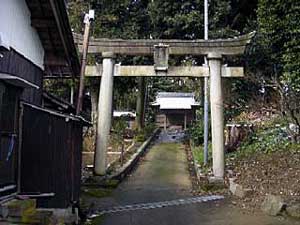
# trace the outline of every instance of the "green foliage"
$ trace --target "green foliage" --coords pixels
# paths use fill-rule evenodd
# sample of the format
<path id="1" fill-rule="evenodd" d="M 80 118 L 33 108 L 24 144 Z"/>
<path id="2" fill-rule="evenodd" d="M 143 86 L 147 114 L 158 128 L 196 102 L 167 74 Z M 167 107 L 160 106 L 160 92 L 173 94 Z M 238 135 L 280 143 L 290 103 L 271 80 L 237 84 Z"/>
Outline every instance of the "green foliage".
<path id="1" fill-rule="evenodd" d="M 121 117 L 113 120 L 112 129 L 111 141 L 113 142 L 113 145 L 118 145 L 115 147 L 119 147 L 117 146 L 122 145 L 125 133 L 127 127 L 127 123 L 125 118 Z"/>
<path id="2" fill-rule="evenodd" d="M 142 38 L 141 35 L 147 35 L 148 26 L 147 21 L 147 15 L 146 10 L 147 6 L 147 2 L 139 0 L 135 1 L 122 0 L 112 1 L 107 0 L 105 1 L 97 1 L 94 5 L 99 14 L 99 18 L 96 22 L 95 27 L 95 31 L 99 36 L 106 37 L 131 38 Z"/>
<path id="3" fill-rule="evenodd" d="M 155 123 L 147 123 L 144 128 L 145 133 L 147 137 L 148 137 L 153 134 L 153 133 L 156 128 L 156 127 Z"/>
<path id="4" fill-rule="evenodd" d="M 127 126 L 126 118 L 122 117 L 118 118 L 115 118 L 113 122 L 113 125 L 112 125 L 114 133 L 118 134 L 119 135 L 123 135 Z"/>
<path id="5" fill-rule="evenodd" d="M 106 180 L 103 185 L 103 187 L 112 189 L 117 188 L 117 187 L 120 182 L 119 180 L 113 179 L 111 180 Z"/>
<path id="6" fill-rule="evenodd" d="M 194 146 L 198 146 L 202 144 L 203 144 L 204 138 L 204 126 L 203 115 L 203 111 L 201 110 L 202 111 L 197 111 L 197 116 L 196 116 L 198 119 L 192 123 L 192 124 L 188 129 L 188 133 L 189 137 L 192 142 Z M 210 126 L 208 130 L 210 137 Z"/>
<path id="7" fill-rule="evenodd" d="M 194 145 L 199 146 L 201 144 L 203 144 L 204 136 L 204 125 L 203 120 L 197 120 L 199 121 L 195 121 L 189 128 L 188 131 L 190 138 L 192 141 Z"/>
<path id="8" fill-rule="evenodd" d="M 89 7 L 89 3 L 86 1 L 82 1 L 70 0 L 72 1 L 68 1 L 68 13 L 69 21 L 74 32 L 78 33 L 82 33 L 83 31 L 84 25 L 83 23 L 84 15 L 87 11 L 88 12 Z"/>
<path id="9" fill-rule="evenodd" d="M 139 1 L 119 0 L 114 1 L 104 0 L 99 1 L 97 0 L 89 0 L 85 1 L 69 0 L 68 3 L 69 19 L 73 30 L 78 33 L 83 33 L 83 22 L 84 14 L 87 13 L 89 8 L 95 9 L 95 19 L 92 24 L 90 34 L 95 37 L 108 38 L 144 38 L 148 37 L 147 30 L 149 30 L 147 23 L 148 23 L 147 16 L 148 15 L 145 11 L 147 7 L 147 1 L 137 0 Z M 135 107 L 134 101 L 135 95 L 134 91 L 135 89 L 136 83 L 134 79 L 130 79 L 119 77 L 114 80 L 114 99 L 116 103 L 116 107 L 119 109 L 131 109 Z M 101 57 L 94 55 L 88 55 L 88 64 L 93 64 L 97 62 L 101 63 Z M 131 64 L 134 59 L 127 60 L 126 56 L 119 59 L 125 65 L 127 61 Z M 88 83 L 91 82 L 89 78 Z"/>
<path id="10" fill-rule="evenodd" d="M 149 1 L 148 9 L 151 27 L 151 31 L 150 32 L 153 38 L 169 38 L 190 39 L 194 39 L 198 38 L 203 37 L 203 0 L 174 1 L 176 0 L 156 0 L 154 1 Z"/>
<path id="11" fill-rule="evenodd" d="M 69 101 L 70 97 L 70 93 L 71 87 L 76 87 L 77 84 L 78 86 L 78 82 L 71 79 L 55 79 L 51 80 L 44 80 L 43 87 L 44 91 L 46 91 L 58 97 L 67 101 Z"/>
<path id="12" fill-rule="evenodd" d="M 281 127 L 275 127 L 271 128 L 267 128 L 259 130 L 250 136 L 246 141 L 242 143 L 238 150 L 238 154 L 241 155 L 245 155 L 252 154 L 255 152 L 271 153 L 276 151 L 288 149 L 291 143 L 285 130 Z"/>
<path id="13" fill-rule="evenodd" d="M 147 138 L 151 136 L 156 128 L 156 125 L 153 123 L 148 123 L 144 126 L 143 130 L 137 132 L 136 136 L 135 137 L 135 141 L 138 142 L 144 142 Z"/>
<path id="14" fill-rule="evenodd" d="M 273 75 L 276 84 L 281 96 L 283 113 L 286 113 L 298 126 L 299 124 L 300 116 L 298 112 L 300 96 L 300 63 L 299 59 L 300 55 L 300 38 L 299 40 L 300 32 L 300 26 L 299 22 L 300 12 L 300 2 L 291 0 L 260 0 L 258 6 L 258 21 L 260 37 L 259 41 L 264 49 L 265 56 L 270 63 L 268 71 Z"/>
<path id="15" fill-rule="evenodd" d="M 130 111 L 136 107 L 136 101 L 137 95 L 135 86 L 136 84 L 134 80 L 135 79 L 120 80 L 116 79 L 115 82 L 116 85 L 114 85 L 114 92 L 113 99 L 114 97 L 115 106 L 114 106 L 116 110 L 126 110 Z M 131 80 L 131 82 L 127 82 L 130 81 Z"/>
<path id="16" fill-rule="evenodd" d="M 210 38 L 223 38 L 236 36 L 240 33 L 238 31 L 231 28 L 230 17 L 231 13 L 233 12 L 232 10 L 232 6 L 231 1 L 225 0 L 219 0 L 217 1 L 211 1 L 209 14 L 210 13 L 210 30 L 209 34 Z"/>
<path id="17" fill-rule="evenodd" d="M 107 197 L 111 195 L 112 193 L 112 189 L 95 188 L 83 188 L 82 192 L 87 195 L 91 197 L 100 198 Z"/>
<path id="18" fill-rule="evenodd" d="M 135 139 L 136 142 L 140 143 L 145 141 L 146 139 L 146 137 L 143 131 L 140 132 L 136 135 L 134 139 Z"/>
<path id="19" fill-rule="evenodd" d="M 204 149 L 203 145 L 195 146 L 191 146 L 192 150 L 193 156 L 198 164 L 202 166 L 203 169 L 208 169 L 212 162 L 212 147 L 211 143 L 209 143 L 208 148 L 208 165 L 206 166 L 204 166 Z"/>

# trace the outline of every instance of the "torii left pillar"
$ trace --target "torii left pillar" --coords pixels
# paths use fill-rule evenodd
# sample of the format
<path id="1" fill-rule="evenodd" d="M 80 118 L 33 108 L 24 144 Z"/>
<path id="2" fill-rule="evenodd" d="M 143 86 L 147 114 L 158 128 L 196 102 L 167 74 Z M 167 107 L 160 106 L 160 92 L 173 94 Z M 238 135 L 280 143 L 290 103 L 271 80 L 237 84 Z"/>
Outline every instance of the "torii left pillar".
<path id="1" fill-rule="evenodd" d="M 113 91 L 113 79 L 114 73 L 115 57 L 114 53 L 110 52 L 102 52 L 103 62 L 103 71 L 101 81 L 99 94 L 98 111 L 96 146 L 94 168 L 94 173 L 97 175 L 105 175 L 106 171 L 106 162 L 107 148 L 109 143 L 109 139 L 111 126 L 112 111 Z"/>

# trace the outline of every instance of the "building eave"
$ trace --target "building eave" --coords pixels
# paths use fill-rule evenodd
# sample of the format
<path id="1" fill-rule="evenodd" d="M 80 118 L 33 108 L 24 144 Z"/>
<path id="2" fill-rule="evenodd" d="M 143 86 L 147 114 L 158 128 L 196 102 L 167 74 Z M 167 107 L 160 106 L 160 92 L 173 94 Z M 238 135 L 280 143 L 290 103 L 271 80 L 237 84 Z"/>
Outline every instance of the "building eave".
<path id="1" fill-rule="evenodd" d="M 37 31 L 45 51 L 45 56 L 44 60 L 45 68 L 45 76 L 63 77 L 68 76 L 79 76 L 80 70 L 80 65 L 77 52 L 68 18 L 66 6 L 64 0 L 43 0 L 39 1 L 33 0 L 26 0 L 27 5 L 31 13 L 31 21 L 32 25 Z"/>

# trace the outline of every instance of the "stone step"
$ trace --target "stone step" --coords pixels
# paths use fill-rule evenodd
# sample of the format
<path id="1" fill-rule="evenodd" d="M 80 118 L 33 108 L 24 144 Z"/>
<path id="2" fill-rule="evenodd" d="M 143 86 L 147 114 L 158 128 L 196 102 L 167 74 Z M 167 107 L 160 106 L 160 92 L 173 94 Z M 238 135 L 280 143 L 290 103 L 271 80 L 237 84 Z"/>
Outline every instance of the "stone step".
<path id="1" fill-rule="evenodd" d="M 32 211 L 28 211 L 21 217 L 9 217 L 2 221 L 0 221 L 0 225 L 12 225 L 10 224 L 19 225 L 56 225 L 58 224 L 54 218 L 53 213 L 52 211 L 41 211 L 36 210 Z"/>
<path id="2" fill-rule="evenodd" d="M 22 218 L 22 222 L 26 224 L 39 225 L 53 225 L 57 224 L 54 218 L 53 213 L 52 211 L 41 211 L 37 210 L 31 213 L 27 214 L 25 214 Z"/>
<path id="3" fill-rule="evenodd" d="M 35 199 L 31 199 L 21 200 L 14 199 L 14 200 L 9 201 L 1 205 L 0 204 L 0 208 L 1 216 L 5 218 L 6 217 L 21 217 L 26 214 L 29 213 L 34 212 L 36 209 L 36 201 Z"/>

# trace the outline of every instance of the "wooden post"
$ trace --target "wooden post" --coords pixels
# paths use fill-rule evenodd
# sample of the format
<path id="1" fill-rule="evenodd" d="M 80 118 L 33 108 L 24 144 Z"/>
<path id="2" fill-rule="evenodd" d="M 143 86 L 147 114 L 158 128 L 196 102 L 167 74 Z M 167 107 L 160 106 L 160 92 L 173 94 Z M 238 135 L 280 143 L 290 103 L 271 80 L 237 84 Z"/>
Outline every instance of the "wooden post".
<path id="1" fill-rule="evenodd" d="M 79 115 L 82 109 L 83 94 L 84 86 L 84 79 L 85 71 L 87 56 L 89 41 L 90 20 L 88 14 L 86 14 L 84 19 L 85 25 L 84 35 L 83 44 L 82 59 L 80 75 L 79 91 L 78 96 L 76 111 L 76 114 Z"/>
<path id="2" fill-rule="evenodd" d="M 113 85 L 114 63 L 115 65 L 114 58 L 114 54 L 110 52 L 102 53 L 103 59 L 103 73 L 100 86 L 99 99 L 98 108 L 97 129 L 96 144 L 96 148 L 94 164 L 94 173 L 97 175 L 105 175 L 106 171 L 106 161 L 107 149 L 109 142 L 109 138 L 111 126 L 112 111 L 113 89 Z"/>
<path id="3" fill-rule="evenodd" d="M 187 128 L 187 118 L 186 111 L 185 109 L 184 118 L 184 130 L 188 129 Z"/>
<path id="4" fill-rule="evenodd" d="M 164 123 L 164 131 L 168 130 L 167 129 L 167 114 L 165 114 Z"/>

